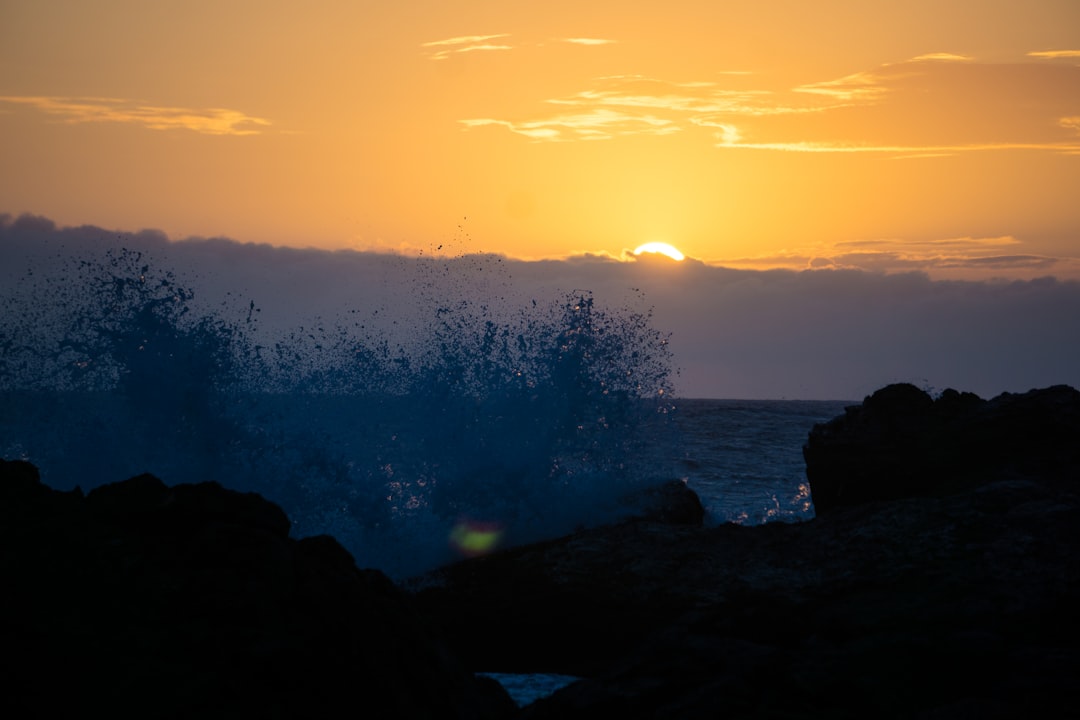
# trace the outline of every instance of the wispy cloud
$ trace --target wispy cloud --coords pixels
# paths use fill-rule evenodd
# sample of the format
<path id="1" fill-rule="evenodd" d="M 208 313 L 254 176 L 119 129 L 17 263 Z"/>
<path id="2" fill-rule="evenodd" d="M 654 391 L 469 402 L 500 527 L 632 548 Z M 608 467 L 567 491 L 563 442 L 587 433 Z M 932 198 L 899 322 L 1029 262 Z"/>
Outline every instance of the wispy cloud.
<path id="1" fill-rule="evenodd" d="M 1080 58 L 1080 50 L 1054 50 L 1052 51 L 1045 51 L 1029 52 L 1028 55 L 1032 57 L 1048 59 L 1073 58 Z"/>
<path id="2" fill-rule="evenodd" d="M 508 37 L 508 33 L 500 34 L 460 36 L 423 43 L 421 47 L 452 46 L 469 45 L 486 42 L 486 41 L 503 37 Z"/>
<path id="3" fill-rule="evenodd" d="M 873 72 L 861 72 L 837 79 L 809 84 L 794 88 L 794 92 L 823 95 L 832 99 L 846 103 L 852 101 L 867 102 L 877 100 L 887 92 Z"/>
<path id="4" fill-rule="evenodd" d="M 615 40 L 599 38 L 577 37 L 572 37 L 570 38 L 562 38 L 561 41 L 566 43 L 579 45 L 594 46 L 612 44 L 616 42 Z"/>
<path id="5" fill-rule="evenodd" d="M 750 74 L 715 74 L 712 79 L 676 82 L 636 75 L 610 76 L 593 79 L 591 86 L 568 95 L 538 100 L 538 107 L 573 107 L 574 113 L 545 113 L 539 109 L 532 117 L 472 119 L 462 121 L 466 127 L 501 126 L 535 140 L 564 141 L 650 132 L 656 134 L 703 130 L 712 136 L 703 140 L 717 148 L 802 153 L 872 153 L 912 159 L 978 152 L 1035 151 L 1080 154 L 1080 66 L 1057 63 L 982 63 L 966 55 L 937 52 L 839 77 L 782 89 L 761 85 L 766 79 Z M 1074 51 L 1053 51 L 1056 58 Z"/>
<path id="6" fill-rule="evenodd" d="M 727 91 L 717 88 L 714 83 L 701 82 L 691 83 L 673 83 L 636 75 L 601 78 L 599 87 L 568 96 L 546 100 L 547 104 L 580 106 L 659 109 L 692 114 L 747 111 L 756 93 L 741 91 Z"/>
<path id="7" fill-rule="evenodd" d="M 723 137 L 730 142 L 740 138 L 735 124 L 713 119 L 728 115 L 749 116 L 813 111 L 813 108 L 794 108 L 775 103 L 766 91 L 725 90 L 713 82 L 700 81 L 679 83 L 664 81 L 640 75 L 598 77 L 596 87 L 566 96 L 545 100 L 546 105 L 574 108 L 574 112 L 566 112 L 534 120 L 468 119 L 460 121 L 468 128 L 490 125 L 501 126 L 532 139 L 554 141 L 606 139 L 622 136 L 645 134 L 664 135 L 703 125 L 720 128 Z"/>
<path id="8" fill-rule="evenodd" d="M 482 127 L 490 125 L 501 126 L 513 132 L 537 141 L 599 140 L 628 135 L 647 134 L 659 135 L 678 132 L 680 128 L 671 121 L 651 115 L 631 114 L 603 108 L 596 108 L 589 112 L 563 114 L 537 121 L 516 122 L 494 119 L 468 119 L 460 121 L 468 128 Z"/>
<path id="9" fill-rule="evenodd" d="M 968 62 L 974 60 L 972 57 L 958 54 L 943 52 L 937 53 L 929 53 L 920 55 L 913 58 L 911 62 L 924 61 L 959 62 Z"/>
<path id="10" fill-rule="evenodd" d="M 272 124 L 269 120 L 248 115 L 240 111 L 223 108 L 193 108 L 151 105 L 128 99 L 95 97 L 16 96 L 0 96 L 0 102 L 31 107 L 70 124 L 100 122 L 127 123 L 157 130 L 185 129 L 203 134 L 218 135 L 254 135 L 262 133 L 264 128 Z"/>
<path id="11" fill-rule="evenodd" d="M 1047 256 L 1024 251 L 1025 242 L 1011 236 L 994 237 L 964 237 L 920 240 L 878 239 L 841 242 L 826 246 L 795 248 L 773 254 L 750 257 L 718 259 L 717 263 L 728 267 L 746 269 L 781 269 L 798 270 L 815 269 L 854 270 L 879 273 L 921 272 L 938 279 L 965 279 L 984 278 L 994 274 L 1011 278 L 1032 278 L 1053 274 L 1068 277 L 1080 276 L 1080 258 Z"/>
<path id="12" fill-rule="evenodd" d="M 420 47 L 428 49 L 428 58 L 435 61 L 443 60 L 459 54 L 481 51 L 501 51 L 512 50 L 522 45 L 512 45 L 505 42 L 492 42 L 500 39 L 509 37 L 509 33 L 459 36 L 422 43 Z M 613 39 L 589 37 L 567 37 L 552 39 L 551 43 L 584 46 L 600 46 L 614 44 L 618 41 Z M 537 47 L 536 42 L 526 46 Z"/>
<path id="13" fill-rule="evenodd" d="M 499 51 L 512 50 L 513 46 L 502 43 L 495 44 L 489 41 L 510 37 L 508 33 L 496 34 L 460 36 L 422 43 L 421 48 L 436 48 L 427 55 L 431 60 L 444 60 L 454 55 L 458 54 L 481 51 Z"/>

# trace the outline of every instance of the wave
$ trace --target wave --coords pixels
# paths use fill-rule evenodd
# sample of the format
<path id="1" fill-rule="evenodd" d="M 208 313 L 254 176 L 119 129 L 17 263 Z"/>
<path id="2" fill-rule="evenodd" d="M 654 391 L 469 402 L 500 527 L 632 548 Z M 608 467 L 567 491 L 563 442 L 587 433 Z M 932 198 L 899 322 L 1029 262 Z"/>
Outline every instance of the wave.
<path id="1" fill-rule="evenodd" d="M 208 275 L 169 262 L 168 255 L 113 245 L 68 249 L 47 265 L 30 262 L 0 293 L 0 456 L 32 460 L 53 487 L 91 487 L 149 470 L 170 484 L 214 480 L 234 489 L 256 491 L 280 504 L 291 515 L 295 535 L 333 534 L 364 564 L 402 578 L 471 552 L 560 534 L 581 525 L 610 521 L 635 510 L 624 500 L 642 487 L 674 476 L 671 362 L 666 336 L 651 326 L 651 314 L 631 304 L 610 308 L 585 290 L 517 299 L 495 256 L 379 260 L 395 266 L 396 278 L 377 306 L 367 300 L 335 305 L 302 321 L 268 314 L 239 287 L 211 293 Z M 295 289 L 279 288 L 286 301 Z"/>

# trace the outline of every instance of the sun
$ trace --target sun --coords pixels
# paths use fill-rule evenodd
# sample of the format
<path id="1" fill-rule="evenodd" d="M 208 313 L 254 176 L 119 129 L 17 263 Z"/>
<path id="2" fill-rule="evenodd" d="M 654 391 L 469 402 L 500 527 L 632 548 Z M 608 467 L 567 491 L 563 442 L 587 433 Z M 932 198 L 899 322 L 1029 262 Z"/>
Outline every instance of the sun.
<path id="1" fill-rule="evenodd" d="M 676 248 L 668 243 L 658 242 L 650 242 L 639 246 L 632 253 L 637 256 L 643 253 L 662 254 L 675 261 L 681 261 L 685 259 L 685 255 Z"/>

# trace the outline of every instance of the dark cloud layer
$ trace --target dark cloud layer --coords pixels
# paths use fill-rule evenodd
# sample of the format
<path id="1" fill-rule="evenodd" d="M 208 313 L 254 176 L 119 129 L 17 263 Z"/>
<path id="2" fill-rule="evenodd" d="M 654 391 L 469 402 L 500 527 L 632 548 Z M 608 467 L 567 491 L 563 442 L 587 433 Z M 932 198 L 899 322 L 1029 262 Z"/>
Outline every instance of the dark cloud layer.
<path id="1" fill-rule="evenodd" d="M 267 326 L 286 326 L 347 317 L 407 329 L 420 300 L 430 306 L 463 299 L 508 313 L 527 311 L 532 301 L 574 291 L 591 291 L 600 305 L 652 312 L 654 326 L 669 333 L 680 373 L 675 384 L 681 396 L 710 397 L 856 399 L 889 382 L 906 381 L 937 390 L 953 387 L 986 396 L 1061 383 L 1080 387 L 1080 283 L 1049 278 L 1012 282 L 935 281 L 920 273 L 884 274 L 854 270 L 758 271 L 714 267 L 690 260 L 678 264 L 656 256 L 625 262 L 590 255 L 562 261 L 522 262 L 494 256 L 453 257 L 436 254 L 414 257 L 346 251 L 331 252 L 242 244 L 223 239 L 171 241 L 159 232 L 119 233 L 92 227 L 58 228 L 43 218 L 0 216 L 0 282 L 5 289 L 17 286 L 31 271 L 39 281 L 70 267 L 72 258 L 108 247 L 143 250 L 151 261 L 165 263 L 193 282 L 199 297 L 210 307 L 256 303 Z"/>

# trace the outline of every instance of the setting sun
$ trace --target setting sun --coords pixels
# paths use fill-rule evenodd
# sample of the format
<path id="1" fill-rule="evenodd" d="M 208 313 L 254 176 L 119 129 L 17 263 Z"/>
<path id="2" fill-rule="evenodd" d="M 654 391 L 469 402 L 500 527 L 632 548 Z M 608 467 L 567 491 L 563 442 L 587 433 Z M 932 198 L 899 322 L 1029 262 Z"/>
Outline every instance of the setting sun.
<path id="1" fill-rule="evenodd" d="M 681 261 L 685 259 L 685 255 L 676 248 L 668 243 L 658 242 L 650 242 L 637 247 L 632 253 L 637 256 L 643 253 L 659 254 L 664 255 L 675 261 Z"/>

